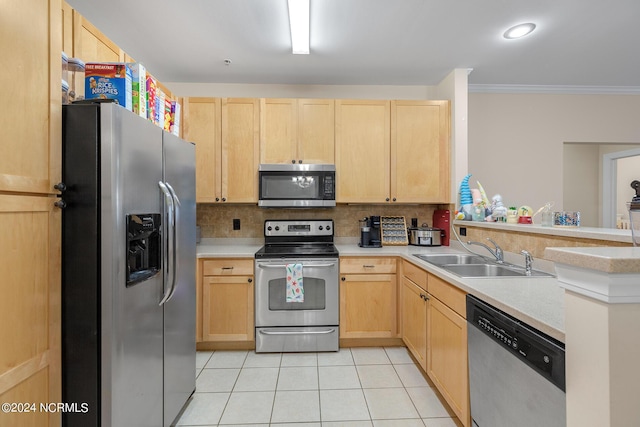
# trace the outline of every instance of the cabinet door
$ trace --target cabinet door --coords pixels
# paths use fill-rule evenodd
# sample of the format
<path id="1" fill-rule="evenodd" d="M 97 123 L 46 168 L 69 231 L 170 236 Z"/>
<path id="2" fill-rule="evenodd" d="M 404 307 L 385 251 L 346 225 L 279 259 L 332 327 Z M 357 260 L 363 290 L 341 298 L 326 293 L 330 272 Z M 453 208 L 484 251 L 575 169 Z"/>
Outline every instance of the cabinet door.
<path id="1" fill-rule="evenodd" d="M 0 195 L 0 270 L 3 276 L 0 282 L 0 340 L 2 347 L 0 354 L 0 402 L 33 403 L 38 406 L 35 412 L 23 413 L 0 413 L 0 426 L 60 426 L 60 416 L 56 413 L 49 414 L 39 410 L 40 403 L 61 402 L 60 341 L 60 267 L 61 211 L 53 206 L 55 197 Z"/>
<path id="2" fill-rule="evenodd" d="M 201 203 L 211 203 L 220 201 L 221 197 L 221 100 L 217 98 L 196 98 L 192 97 L 184 99 L 183 115 L 184 119 L 183 134 L 185 140 L 195 143 L 196 149 L 196 202 Z"/>
<path id="3" fill-rule="evenodd" d="M 389 338 L 397 336 L 396 313 L 396 274 L 374 274 L 352 275 L 343 275 L 340 284 L 340 338 Z"/>
<path id="4" fill-rule="evenodd" d="M 272 164 L 293 163 L 298 163 L 297 150 L 297 104 L 296 99 L 260 99 L 260 163 Z"/>
<path id="5" fill-rule="evenodd" d="M 467 321 L 436 298 L 431 297 L 429 301 L 427 322 L 428 328 L 427 335 L 428 339 L 427 343 L 428 351 L 427 373 L 452 409 L 465 426 L 470 426 L 468 374 L 467 357 Z"/>
<path id="6" fill-rule="evenodd" d="M 390 101 L 364 101 L 336 100 L 335 106 L 336 112 L 336 157 L 337 203 L 382 203 L 390 201 Z"/>
<path id="7" fill-rule="evenodd" d="M 259 151 L 259 99 L 244 99 L 230 98 L 222 100 L 222 155 L 221 176 L 222 202 L 257 203 L 257 190 Z"/>
<path id="8" fill-rule="evenodd" d="M 25 0 L 2 2 L 2 23 L 0 27 L 0 48 L 7 60 L 5 66 L 0 68 L 0 94 L 5 106 L 0 115 L 0 128 L 3 134 L 0 140 L 0 191 L 38 193 L 43 194 L 54 193 L 53 185 L 61 179 L 61 68 L 62 26 L 60 1 Z"/>
<path id="9" fill-rule="evenodd" d="M 203 281 L 203 341 L 254 341 L 254 289 L 252 276 L 204 276 Z"/>
<path id="10" fill-rule="evenodd" d="M 298 99 L 298 159 L 305 163 L 335 164 L 335 113 L 334 100 L 330 99 Z"/>
<path id="11" fill-rule="evenodd" d="M 401 295 L 402 300 L 400 305 L 402 314 L 402 338 L 405 344 L 414 356 L 422 368 L 426 371 L 427 351 L 426 343 L 427 339 L 427 300 L 426 292 L 406 277 L 403 277 Z"/>
<path id="12" fill-rule="evenodd" d="M 391 101 L 391 195 L 393 200 L 403 203 L 448 203 L 450 196 L 450 171 L 449 162 L 450 156 L 449 101 Z"/>

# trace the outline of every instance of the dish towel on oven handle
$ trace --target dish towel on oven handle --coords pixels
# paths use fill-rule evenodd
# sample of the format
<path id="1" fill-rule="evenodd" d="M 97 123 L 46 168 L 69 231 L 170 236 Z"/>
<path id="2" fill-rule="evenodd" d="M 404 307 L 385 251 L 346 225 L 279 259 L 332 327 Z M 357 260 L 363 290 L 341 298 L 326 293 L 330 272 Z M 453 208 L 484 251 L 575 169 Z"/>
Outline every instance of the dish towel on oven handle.
<path id="1" fill-rule="evenodd" d="M 295 302 L 304 302 L 303 273 L 303 265 L 298 263 L 286 265 L 286 303 Z"/>

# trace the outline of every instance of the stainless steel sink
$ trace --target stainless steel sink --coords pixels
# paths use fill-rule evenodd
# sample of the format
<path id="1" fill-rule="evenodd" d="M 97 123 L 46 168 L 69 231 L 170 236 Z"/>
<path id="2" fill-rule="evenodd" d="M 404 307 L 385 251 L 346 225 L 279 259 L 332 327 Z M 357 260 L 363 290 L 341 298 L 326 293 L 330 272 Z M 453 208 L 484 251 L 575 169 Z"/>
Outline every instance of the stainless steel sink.
<path id="1" fill-rule="evenodd" d="M 414 254 L 414 256 L 418 258 L 436 265 L 457 264 L 483 264 L 487 262 L 483 257 L 474 255 L 462 254 Z"/>
<path id="2" fill-rule="evenodd" d="M 507 277 L 553 277 L 553 275 L 539 270 L 532 270 L 530 275 L 527 275 L 524 268 L 516 265 L 494 263 L 483 257 L 469 254 L 414 254 L 414 256 L 437 266 L 456 275 L 466 278 L 484 278 Z"/>

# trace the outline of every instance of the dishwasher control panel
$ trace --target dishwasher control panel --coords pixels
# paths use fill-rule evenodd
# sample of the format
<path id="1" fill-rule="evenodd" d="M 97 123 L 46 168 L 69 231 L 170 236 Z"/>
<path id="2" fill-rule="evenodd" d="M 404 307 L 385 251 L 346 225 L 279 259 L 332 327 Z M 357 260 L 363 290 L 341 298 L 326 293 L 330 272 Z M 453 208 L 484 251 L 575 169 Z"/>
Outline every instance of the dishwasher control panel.
<path id="1" fill-rule="evenodd" d="M 565 355 L 564 344 L 552 338 L 521 321 L 503 312 L 471 295 L 467 295 L 467 320 L 469 324 L 481 331 L 550 381 L 565 392 Z"/>

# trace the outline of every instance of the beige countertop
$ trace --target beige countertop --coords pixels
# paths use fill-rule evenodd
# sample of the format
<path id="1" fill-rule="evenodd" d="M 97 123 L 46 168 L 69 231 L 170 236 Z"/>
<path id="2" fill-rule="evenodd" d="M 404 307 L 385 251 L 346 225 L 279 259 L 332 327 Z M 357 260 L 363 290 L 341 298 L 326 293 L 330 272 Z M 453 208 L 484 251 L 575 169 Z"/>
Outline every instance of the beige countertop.
<path id="1" fill-rule="evenodd" d="M 575 248 L 565 247 L 559 248 L 545 248 L 545 258 L 551 261 L 576 267 L 600 271 L 607 273 L 617 274 L 632 273 L 640 273 L 640 247 L 577 247 Z"/>
<path id="2" fill-rule="evenodd" d="M 461 278 L 434 265 L 419 259 L 413 254 L 442 253 L 456 253 L 462 251 L 452 247 L 386 246 L 379 248 L 360 248 L 350 239 L 336 239 L 336 245 L 341 256 L 398 256 L 413 263 L 469 293 L 560 341 L 564 342 L 564 290 L 559 285 L 556 277 L 531 277 L 515 278 L 511 277 L 485 278 Z M 197 248 L 197 258 L 213 258 L 228 257 L 253 258 L 254 254 L 262 245 L 263 239 L 203 239 Z"/>

